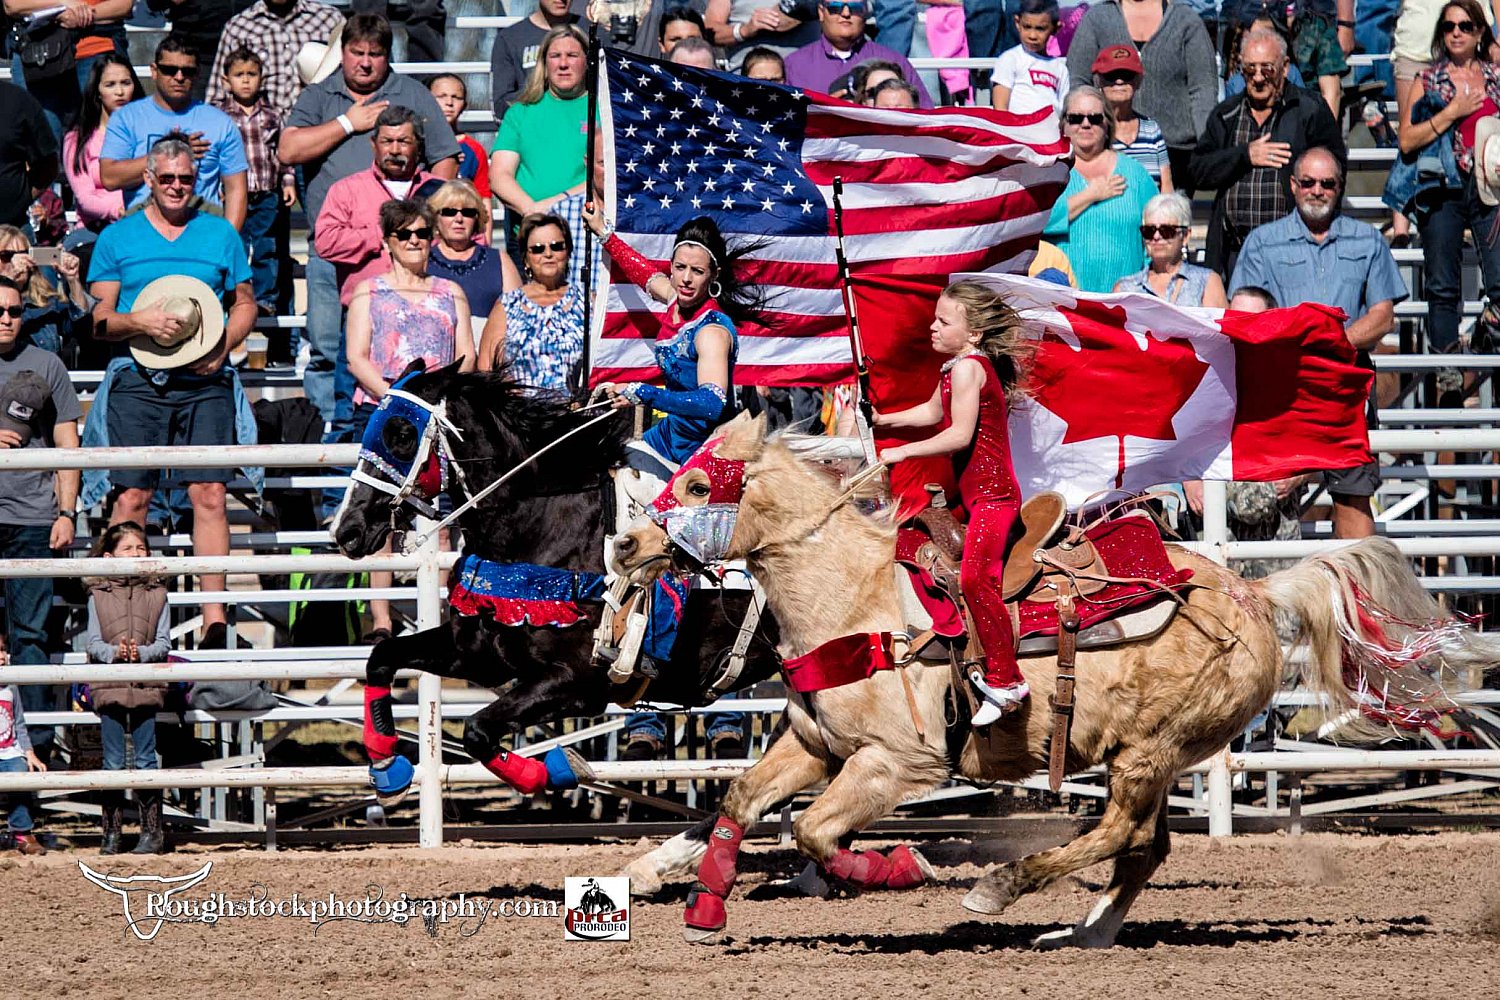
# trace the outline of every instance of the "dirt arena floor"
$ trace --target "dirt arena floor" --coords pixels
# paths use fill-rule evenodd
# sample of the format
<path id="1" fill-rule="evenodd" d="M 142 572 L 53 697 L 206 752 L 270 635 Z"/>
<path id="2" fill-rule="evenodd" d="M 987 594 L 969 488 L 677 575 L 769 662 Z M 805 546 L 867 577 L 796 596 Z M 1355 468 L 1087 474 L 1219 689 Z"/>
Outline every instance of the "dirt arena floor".
<path id="1" fill-rule="evenodd" d="M 940 880 L 919 890 L 828 901 L 785 897 L 771 884 L 801 869 L 796 854 L 763 840 L 749 843 L 726 938 L 717 946 L 687 945 L 679 936 L 686 884 L 670 884 L 658 898 L 636 899 L 629 943 L 564 942 L 560 918 L 490 918 L 425 925 L 334 921 L 316 927 L 297 915 L 164 924 L 152 941 L 139 941 L 126 931 L 122 898 L 86 882 L 76 862 L 116 875 L 181 875 L 213 862 L 209 875 L 179 898 L 358 898 L 378 894 L 456 900 L 461 892 L 487 904 L 561 901 L 564 876 L 610 875 L 639 852 L 635 846 L 455 846 L 436 850 L 361 848 L 334 851 L 191 849 L 158 859 L 100 858 L 92 851 L 0 860 L 0 949 L 10 970 L 0 996 L 197 997 L 207 1000 L 394 996 L 504 998 L 846 997 L 1241 998 L 1372 1000 L 1441 996 L 1500 997 L 1500 833 L 1447 833 L 1433 836 L 1241 836 L 1223 844 L 1186 834 L 1137 905 L 1116 949 L 1107 952 L 1031 951 L 1031 937 L 1081 917 L 1108 874 L 1101 866 L 1025 900 L 999 918 L 979 918 L 958 905 L 985 861 L 1002 860 L 1026 845 L 942 840 L 922 845 Z"/>

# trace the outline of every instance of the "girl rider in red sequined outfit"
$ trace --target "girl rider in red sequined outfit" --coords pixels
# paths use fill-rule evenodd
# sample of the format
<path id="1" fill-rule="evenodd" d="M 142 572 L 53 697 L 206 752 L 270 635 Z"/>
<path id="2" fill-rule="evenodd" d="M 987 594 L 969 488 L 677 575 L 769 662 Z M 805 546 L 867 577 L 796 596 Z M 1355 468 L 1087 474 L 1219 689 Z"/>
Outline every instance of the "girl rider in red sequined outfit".
<path id="1" fill-rule="evenodd" d="M 882 451 L 880 458 L 886 465 L 919 456 L 955 454 L 960 467 L 959 492 L 969 517 L 961 571 L 961 587 L 983 649 L 983 663 L 970 666 L 969 679 L 983 699 L 971 722 L 978 728 L 1021 706 L 1030 691 L 1016 661 L 1013 627 L 1002 597 L 1003 562 L 1012 530 L 1018 519 L 1021 499 L 1011 461 L 1007 424 L 1007 395 L 1017 389 L 1023 352 L 1019 317 L 999 295 L 977 282 L 965 281 L 950 285 L 939 299 L 930 331 L 933 348 L 951 357 L 943 366 L 940 384 L 928 402 L 901 412 L 876 415 L 875 424 L 890 427 L 921 427 L 938 425 L 946 416 L 949 426 L 931 437 Z"/>

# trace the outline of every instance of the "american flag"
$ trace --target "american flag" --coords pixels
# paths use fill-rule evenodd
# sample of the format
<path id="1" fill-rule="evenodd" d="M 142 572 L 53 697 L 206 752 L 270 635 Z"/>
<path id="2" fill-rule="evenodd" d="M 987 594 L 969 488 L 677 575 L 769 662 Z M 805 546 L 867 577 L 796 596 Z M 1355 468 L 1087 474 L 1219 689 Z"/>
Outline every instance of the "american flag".
<path id="1" fill-rule="evenodd" d="M 947 274 L 963 271 L 1025 271 L 1054 202 L 1068 181 L 1067 147 L 1050 110 L 1021 116 L 986 110 L 950 108 L 927 111 L 877 110 L 782 86 L 605 50 L 599 105 L 607 171 L 615 186 L 607 198 L 620 237 L 665 271 L 677 229 L 695 216 L 710 215 L 729 241 L 763 241 L 766 245 L 742 263 L 741 281 L 761 285 L 767 294 L 767 324 L 742 324 L 734 381 L 743 385 L 831 384 L 851 378 L 852 364 L 833 238 L 833 179 L 842 175 L 846 253 L 854 273 Z M 659 329 L 659 305 L 612 267 L 611 280 L 596 291 L 591 381 L 648 379 L 656 372 L 650 346 Z M 878 317 L 860 316 L 862 326 L 880 322 Z"/>

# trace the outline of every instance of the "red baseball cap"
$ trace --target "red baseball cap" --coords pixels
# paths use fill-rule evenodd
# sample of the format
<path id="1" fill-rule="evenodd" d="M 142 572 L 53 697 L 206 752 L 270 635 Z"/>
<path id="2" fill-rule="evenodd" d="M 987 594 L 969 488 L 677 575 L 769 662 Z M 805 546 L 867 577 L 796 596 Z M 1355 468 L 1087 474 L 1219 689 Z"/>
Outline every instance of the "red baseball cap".
<path id="1" fill-rule="evenodd" d="M 1130 71 L 1139 76 L 1144 76 L 1143 66 L 1135 47 L 1126 45 L 1114 45 L 1101 50 L 1091 67 L 1093 73 L 1103 75 L 1121 71 Z"/>

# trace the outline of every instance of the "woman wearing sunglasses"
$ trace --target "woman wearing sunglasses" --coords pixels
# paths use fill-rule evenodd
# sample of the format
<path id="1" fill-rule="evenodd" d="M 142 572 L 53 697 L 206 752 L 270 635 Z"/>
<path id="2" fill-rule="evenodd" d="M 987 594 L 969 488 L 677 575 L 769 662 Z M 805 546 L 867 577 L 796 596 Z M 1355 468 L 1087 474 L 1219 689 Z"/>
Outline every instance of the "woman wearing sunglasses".
<path id="1" fill-rule="evenodd" d="M 17 227 L 0 224 L 0 275 L 10 279 L 22 290 L 24 311 L 20 334 L 39 348 L 70 358 L 73 351 L 64 354 L 64 348 L 72 345 L 75 326 L 87 312 L 89 304 L 80 275 L 80 259 L 72 253 L 62 252 L 56 269 L 62 288 L 49 277 L 50 271 L 44 272 L 31 255 L 32 245 L 25 233 Z"/>
<path id="2" fill-rule="evenodd" d="M 450 280 L 462 289 L 469 303 L 476 344 L 487 320 L 503 293 L 520 285 L 520 279 L 515 267 L 506 254 L 486 244 L 491 228 L 491 218 L 487 200 L 481 197 L 473 183 L 467 180 L 454 180 L 444 184 L 426 201 L 436 220 L 435 238 L 432 244 L 429 270 L 434 276 Z"/>
<path id="3" fill-rule="evenodd" d="M 1492 329 L 1500 325 L 1500 215 L 1493 198 L 1485 199 L 1476 186 L 1476 134 L 1482 121 L 1500 114 L 1500 67 L 1489 57 L 1495 38 L 1476 0 L 1450 0 L 1440 14 L 1432 40 L 1432 66 L 1418 74 L 1412 90 L 1412 100 L 1399 132 L 1401 154 L 1410 156 L 1439 138 L 1450 144 L 1461 184 L 1438 185 L 1424 192 L 1414 205 L 1422 235 L 1426 296 L 1429 306 L 1427 337 L 1433 351 L 1445 352 L 1457 349 L 1462 290 L 1460 260 L 1465 230 L 1472 233 L 1479 256 L 1483 289 L 1488 301 L 1480 323 Z"/>
<path id="4" fill-rule="evenodd" d="M 524 284 L 507 291 L 489 317 L 480 348 L 479 363 L 482 371 L 506 366 L 514 380 L 536 389 L 561 393 L 569 392 L 568 376 L 581 359 L 584 339 L 584 302 L 581 287 L 568 281 L 569 263 L 573 247 L 571 233 L 565 221 L 554 214 L 532 214 L 522 220 L 520 237 L 525 265 Z"/>
<path id="5" fill-rule="evenodd" d="M 1218 274 L 1210 269 L 1187 263 L 1185 257 L 1192 221 L 1192 204 L 1184 195 L 1175 192 L 1156 195 L 1147 202 L 1141 221 L 1140 232 L 1149 264 L 1141 271 L 1122 278 L 1114 285 L 1114 292 L 1144 292 L 1176 305 L 1226 308 L 1228 304 L 1224 284 Z"/>
<path id="6" fill-rule="evenodd" d="M 1142 259 L 1137 231 L 1147 203 L 1158 191 L 1147 171 L 1132 159 L 1111 149 L 1115 121 L 1103 94 L 1093 86 L 1079 85 L 1069 92 L 1063 107 L 1063 132 L 1073 146 L 1074 162 L 1065 191 L 1055 204 L 1043 237 L 1058 246 L 1071 262 L 1081 291 L 1109 292 L 1121 277 L 1139 270 Z"/>
<path id="7" fill-rule="evenodd" d="M 361 440 L 375 406 L 411 362 L 422 359 L 429 371 L 459 360 L 463 371 L 475 370 L 475 356 L 467 300 L 461 288 L 449 280 L 428 274 L 428 265 L 436 220 L 427 205 L 414 199 L 389 200 L 380 207 L 380 226 L 390 271 L 358 282 L 347 311 L 347 368 L 357 382 L 352 430 L 354 441 Z M 365 638 L 375 643 L 393 634 L 389 601 L 371 600 L 372 630 Z M 390 587 L 391 573 L 371 573 L 371 586 Z"/>

